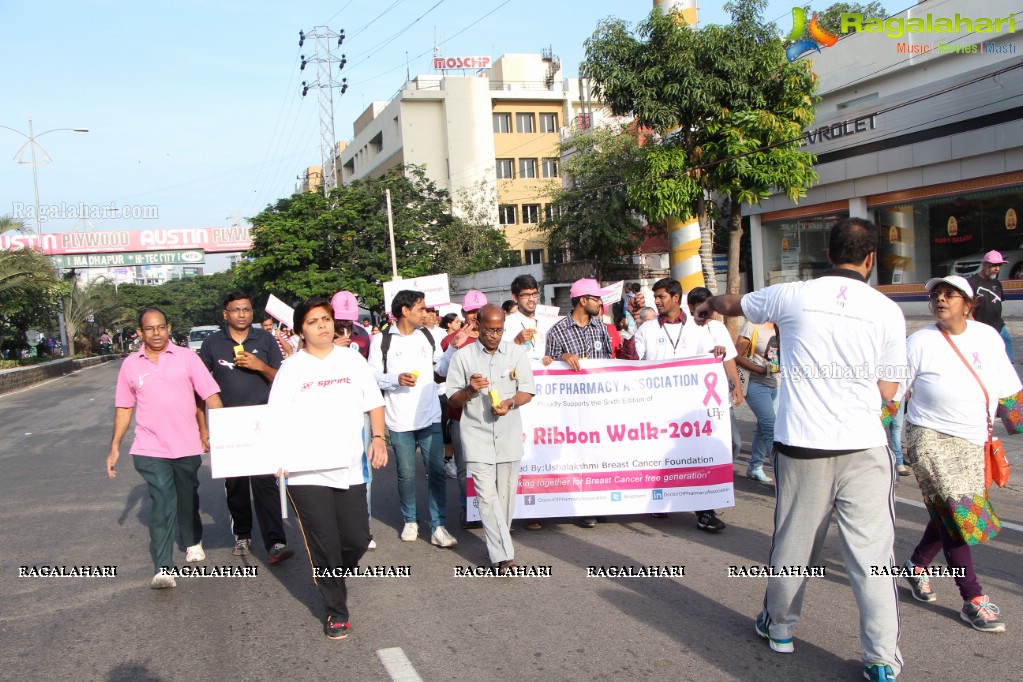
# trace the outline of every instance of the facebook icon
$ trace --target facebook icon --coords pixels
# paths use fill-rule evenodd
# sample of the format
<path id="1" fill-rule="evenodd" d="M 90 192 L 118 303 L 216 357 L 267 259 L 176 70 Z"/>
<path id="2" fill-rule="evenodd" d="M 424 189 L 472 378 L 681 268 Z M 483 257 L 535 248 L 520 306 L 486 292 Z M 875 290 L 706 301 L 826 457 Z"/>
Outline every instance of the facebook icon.
<path id="1" fill-rule="evenodd" d="M 663 490 L 659 489 L 654 489 L 656 490 L 652 490 L 652 500 L 663 500 Z"/>
<path id="2" fill-rule="evenodd" d="M 524 498 L 524 504 L 527 505 L 535 505 L 535 496 L 533 495 L 525 495 Z"/>

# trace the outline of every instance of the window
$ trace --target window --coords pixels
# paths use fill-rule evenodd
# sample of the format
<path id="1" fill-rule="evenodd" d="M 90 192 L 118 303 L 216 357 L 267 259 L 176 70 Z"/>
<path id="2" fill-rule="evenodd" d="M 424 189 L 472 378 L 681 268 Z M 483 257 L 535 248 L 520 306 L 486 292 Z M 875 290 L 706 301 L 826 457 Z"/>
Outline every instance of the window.
<path id="1" fill-rule="evenodd" d="M 558 133 L 558 115 L 555 113 L 540 113 L 540 133 Z"/>
<path id="2" fill-rule="evenodd" d="M 532 113 L 516 113 L 516 128 L 518 133 L 535 133 L 534 121 L 534 117 Z"/>
<path id="3" fill-rule="evenodd" d="M 519 159 L 519 177 L 523 179 L 532 178 L 537 178 L 537 159 Z"/>
<path id="4" fill-rule="evenodd" d="M 542 249 L 536 249 L 534 250 L 525 250 L 525 265 L 538 264 L 543 264 L 543 259 L 542 257 L 543 253 Z"/>
<path id="5" fill-rule="evenodd" d="M 522 207 L 522 220 L 523 224 L 535 224 L 539 223 L 540 206 L 537 204 L 524 204 Z"/>
<path id="6" fill-rule="evenodd" d="M 517 223 L 516 216 L 516 205 L 502 205 L 498 207 L 499 213 L 499 223 L 502 225 L 513 225 Z"/>
<path id="7" fill-rule="evenodd" d="M 543 178 L 552 178 L 559 177 L 558 170 L 558 159 L 552 158 L 543 159 Z"/>
<path id="8" fill-rule="evenodd" d="M 560 217 L 561 211 L 553 204 L 545 204 L 544 207 L 544 214 L 545 220 L 549 222 L 554 220 L 556 217 Z"/>
<path id="9" fill-rule="evenodd" d="M 514 168 L 513 159 L 496 159 L 496 177 L 499 179 L 512 179 L 514 176 Z"/>
<path id="10" fill-rule="evenodd" d="M 511 115 L 508 113 L 495 113 L 493 116 L 493 133 L 511 133 Z"/>

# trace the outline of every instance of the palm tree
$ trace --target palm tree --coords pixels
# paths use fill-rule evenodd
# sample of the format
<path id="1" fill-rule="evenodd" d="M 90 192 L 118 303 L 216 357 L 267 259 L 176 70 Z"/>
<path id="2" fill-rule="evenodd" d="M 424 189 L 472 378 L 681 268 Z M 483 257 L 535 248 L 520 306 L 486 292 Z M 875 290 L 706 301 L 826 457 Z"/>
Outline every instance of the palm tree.
<path id="1" fill-rule="evenodd" d="M 48 258 L 37 252 L 26 249 L 0 251 L 0 306 L 14 298 L 22 296 L 31 288 L 40 287 L 49 288 L 55 285 L 56 281 L 52 275 L 52 265 Z M 0 216 L 0 234 L 10 231 L 27 233 L 28 231 L 23 221 L 7 216 Z"/>

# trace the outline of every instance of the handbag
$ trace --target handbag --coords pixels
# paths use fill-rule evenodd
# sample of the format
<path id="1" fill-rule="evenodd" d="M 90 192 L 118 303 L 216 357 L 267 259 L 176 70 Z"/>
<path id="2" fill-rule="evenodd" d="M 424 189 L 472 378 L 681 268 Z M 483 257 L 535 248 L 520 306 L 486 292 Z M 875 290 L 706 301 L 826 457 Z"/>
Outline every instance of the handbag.
<path id="1" fill-rule="evenodd" d="M 737 366 L 737 370 L 743 395 L 747 394 L 750 376 L 750 371 L 745 368 Z M 745 355 L 748 360 L 753 357 L 757 340 L 758 325 L 753 325 L 753 330 L 749 346 Z"/>
<path id="2" fill-rule="evenodd" d="M 1007 485 L 1010 474 L 1010 466 L 1006 457 L 1004 447 L 1000 440 L 993 436 L 993 427 L 989 408 L 990 400 L 985 386 L 973 368 L 959 350 L 946 331 L 942 330 L 942 334 L 966 366 L 982 388 L 985 402 L 984 407 L 987 424 L 988 439 L 984 446 L 985 466 L 985 488 L 989 487 L 993 482 L 1000 487 Z"/>

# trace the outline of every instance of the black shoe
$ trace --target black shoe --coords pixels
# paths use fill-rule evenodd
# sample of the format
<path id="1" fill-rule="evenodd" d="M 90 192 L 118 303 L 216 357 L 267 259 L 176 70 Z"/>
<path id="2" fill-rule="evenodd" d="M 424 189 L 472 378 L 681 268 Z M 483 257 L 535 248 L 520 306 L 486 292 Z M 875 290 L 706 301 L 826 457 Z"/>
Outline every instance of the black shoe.
<path id="1" fill-rule="evenodd" d="M 471 529 L 479 529 L 483 527 L 481 521 L 468 521 L 466 517 L 466 512 L 462 511 L 460 514 L 460 518 L 461 528 L 466 530 Z"/>
<path id="2" fill-rule="evenodd" d="M 324 627 L 324 631 L 328 638 L 334 640 L 344 639 L 350 634 L 351 626 L 349 622 L 338 622 L 334 621 L 332 616 L 327 616 Z"/>
<path id="3" fill-rule="evenodd" d="M 275 543 L 269 551 L 268 563 L 272 565 L 278 564 L 290 558 L 294 555 L 294 550 L 282 543 Z"/>
<path id="4" fill-rule="evenodd" d="M 594 528 L 597 524 L 597 518 L 582 518 L 578 523 L 579 526 L 583 528 Z"/>
<path id="5" fill-rule="evenodd" d="M 719 519 L 714 511 L 708 510 L 709 511 L 698 512 L 697 519 L 697 525 L 698 529 L 710 532 L 716 532 L 722 530 L 727 526 Z"/>

